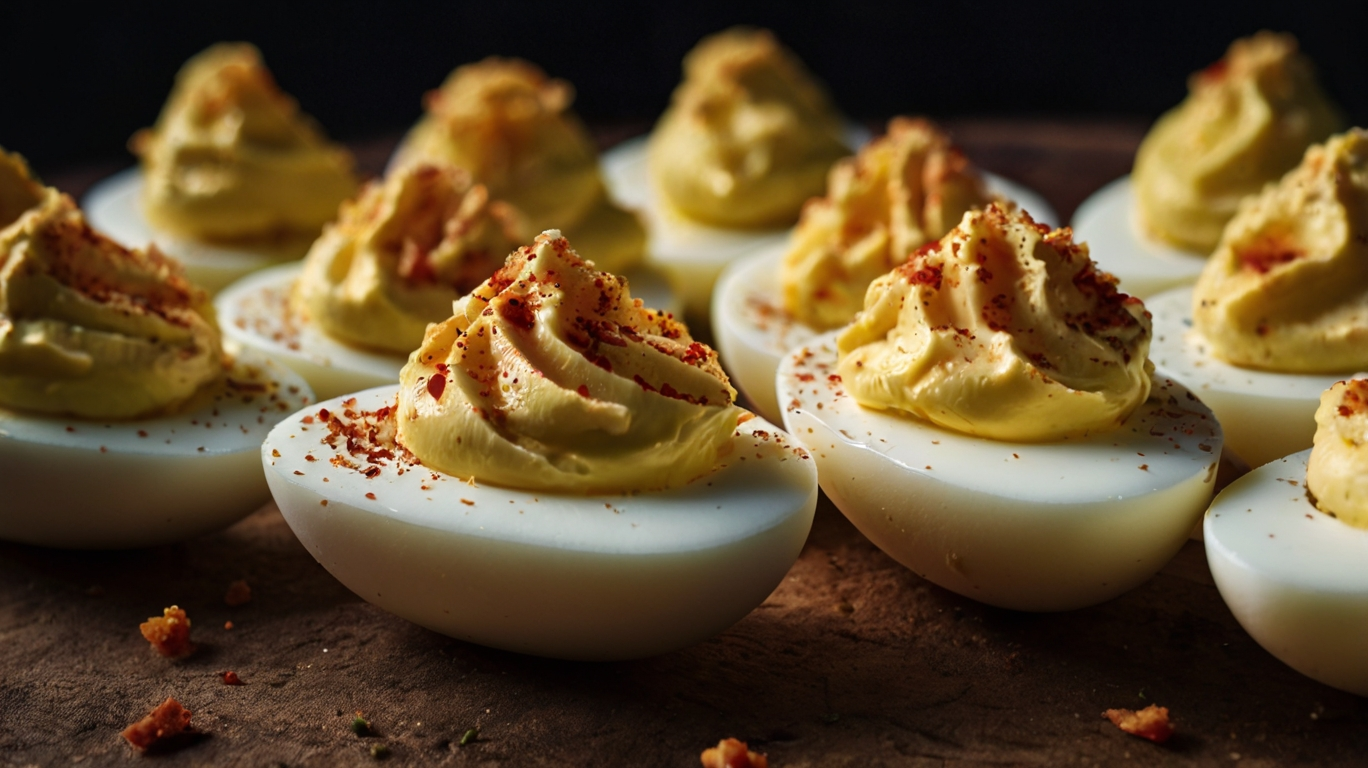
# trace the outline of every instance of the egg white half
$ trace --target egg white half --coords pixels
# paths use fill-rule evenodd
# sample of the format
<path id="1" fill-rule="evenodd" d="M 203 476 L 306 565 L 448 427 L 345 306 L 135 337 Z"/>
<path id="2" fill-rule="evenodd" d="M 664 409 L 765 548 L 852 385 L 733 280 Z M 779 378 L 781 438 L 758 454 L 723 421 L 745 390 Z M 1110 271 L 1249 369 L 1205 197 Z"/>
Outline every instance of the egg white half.
<path id="1" fill-rule="evenodd" d="M 793 318 L 783 307 L 780 273 L 783 258 L 789 247 L 788 235 L 783 242 L 768 245 L 728 265 L 718 279 L 712 302 L 712 330 L 722 362 L 734 384 L 762 416 L 775 422 L 783 417 L 774 388 L 775 374 L 784 353 L 816 336 L 819 332 Z M 1038 194 L 1020 185 L 992 174 L 984 174 L 990 192 L 1016 202 L 1038 221 L 1051 222 L 1059 220 L 1053 208 Z"/>
<path id="2" fill-rule="evenodd" d="M 789 431 L 808 447 L 818 465 L 821 487 L 838 507 L 874 544 L 921 576 L 955 592 L 992 605 L 1030 611 L 1068 610 L 1099 603 L 1139 585 L 1166 564 L 1182 545 L 1210 500 L 1223 438 L 1220 427 L 1208 409 L 1180 385 L 1157 374 L 1151 398 L 1115 431 L 1048 443 L 1017 443 L 979 438 L 943 429 L 913 417 L 861 408 L 835 377 L 835 333 L 828 333 L 787 355 L 779 368 L 777 387 Z"/>
<path id="3" fill-rule="evenodd" d="M 291 289 L 302 268 L 302 263 L 295 262 L 265 269 L 236 281 L 214 299 L 222 333 L 229 341 L 269 356 L 288 366 L 307 381 L 320 400 L 389 383 L 396 383 L 407 356 L 363 349 L 340 342 L 291 310 L 289 300 Z"/>
<path id="4" fill-rule="evenodd" d="M 1232 484 L 1215 499 L 1203 522 L 1208 563 L 1219 591 L 1237 620 L 1263 648 L 1296 670 L 1320 682 L 1362 696 L 1368 696 L 1368 530 L 1352 527 L 1316 509 L 1304 487 L 1309 450 L 1270 462 Z"/>
<path id="5" fill-rule="evenodd" d="M 1283 373 L 1238 367 L 1217 359 L 1209 352 L 1209 344 L 1192 327 L 1192 289 L 1188 287 L 1165 292 L 1145 302 L 1153 317 L 1153 339 L 1150 356 L 1154 362 L 1194 391 L 1216 414 L 1224 428 L 1228 447 L 1253 467 L 1310 447 L 1316 426 L 1314 416 L 1322 393 L 1336 382 L 1349 376 L 1352 372 L 1338 375 Z"/>
<path id="6" fill-rule="evenodd" d="M 256 350 L 283 363 L 305 378 L 319 399 L 327 399 L 399 381 L 399 373 L 408 355 L 356 347 L 333 338 L 306 317 L 301 317 L 290 309 L 290 292 L 302 269 L 302 263 L 294 262 L 265 269 L 242 278 L 226 288 L 214 300 L 223 334 L 234 344 Z M 667 280 L 657 271 L 642 266 L 627 273 L 631 294 L 649 307 L 677 313 L 681 309 Z"/>
<path id="7" fill-rule="evenodd" d="M 218 530 L 254 511 L 271 497 L 259 465 L 259 446 L 276 422 L 312 402 L 312 393 L 304 381 L 288 369 L 255 353 L 242 353 L 221 385 L 201 391 L 184 409 L 172 415 L 138 420 L 109 422 L 33 414 L 0 408 L 0 454 L 5 500 L 0 506 L 0 539 L 45 546 L 84 549 L 107 549 L 154 546 Z"/>
<path id="8" fill-rule="evenodd" d="M 264 246 L 258 250 L 214 244 L 179 237 L 154 229 L 144 215 L 140 203 L 144 179 L 139 166 L 115 174 L 95 184 L 84 197 L 82 207 L 92 225 L 129 247 L 142 248 L 153 242 L 165 253 L 181 262 L 190 281 L 212 294 L 249 273 L 286 261 L 297 260 L 303 253 L 277 253 Z"/>
<path id="9" fill-rule="evenodd" d="M 570 659 L 600 660 L 642 657 L 678 649 L 722 632 L 768 597 L 794 563 L 810 528 L 816 501 L 816 467 L 790 437 L 758 418 L 742 424 L 733 440 L 733 450 L 716 472 L 676 490 L 622 495 L 566 496 L 473 483 L 422 467 L 381 466 L 372 476 L 331 463 L 354 458 L 321 442 L 328 432 L 313 407 L 281 423 L 264 443 L 261 454 L 273 495 L 291 528 L 318 561 L 357 595 L 406 619 L 455 638 L 523 653 Z M 395 401 L 395 387 L 381 387 L 358 394 L 353 408 L 372 411 Z M 345 409 L 342 398 L 320 404 L 335 414 Z"/>
<path id="10" fill-rule="evenodd" d="M 1207 262 L 1207 255 L 1179 249 L 1147 234 L 1139 220 L 1135 195 L 1128 175 L 1108 184 L 1093 194 L 1078 207 L 1071 222 L 1076 241 L 1088 242 L 1094 260 L 1101 269 L 1118 277 L 1121 291 L 1144 299 L 1169 289 L 1194 284 Z"/>

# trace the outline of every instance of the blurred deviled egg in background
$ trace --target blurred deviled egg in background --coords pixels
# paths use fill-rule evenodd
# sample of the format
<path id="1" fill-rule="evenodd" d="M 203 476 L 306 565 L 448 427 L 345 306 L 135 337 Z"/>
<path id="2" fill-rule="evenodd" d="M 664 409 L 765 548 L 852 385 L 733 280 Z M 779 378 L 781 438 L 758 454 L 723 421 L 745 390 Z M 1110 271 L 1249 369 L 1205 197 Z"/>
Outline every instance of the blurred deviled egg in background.
<path id="1" fill-rule="evenodd" d="M 155 125 L 136 134 L 129 143 L 142 165 L 101 181 L 86 195 L 85 206 L 94 225 L 121 241 L 140 246 L 151 242 L 184 264 L 188 278 L 213 293 L 246 274 L 280 262 L 301 258 L 340 204 L 357 189 L 352 156 L 343 146 L 329 142 L 314 121 L 300 110 L 294 99 L 280 90 L 255 48 L 245 43 L 221 43 L 191 58 L 176 76 L 174 88 Z"/>
<path id="2" fill-rule="evenodd" d="M 1189 77 L 1189 97 L 1158 120 L 1139 147 L 1132 175 L 1114 181 L 1085 201 L 1074 215 L 1072 225 L 1077 238 L 1090 244 L 1100 267 L 1116 276 L 1123 290 L 1142 298 L 1195 282 L 1242 198 L 1253 194 L 1294 167 L 1307 147 L 1346 127 L 1343 116 L 1319 87 L 1311 61 L 1299 52 L 1297 42 L 1291 35 L 1264 32 L 1233 42 L 1222 59 Z"/>
<path id="3" fill-rule="evenodd" d="M 690 322 L 706 324 L 714 284 L 725 266 L 756 249 L 782 242 L 807 198 L 821 195 L 829 167 L 868 139 L 863 129 L 849 129 L 821 86 L 799 60 L 767 30 L 737 27 L 704 38 L 683 60 L 684 79 L 675 90 L 670 105 L 649 136 L 623 142 L 605 154 L 602 165 L 615 196 L 644 215 L 649 230 L 648 258 L 667 273 L 682 296 Z"/>

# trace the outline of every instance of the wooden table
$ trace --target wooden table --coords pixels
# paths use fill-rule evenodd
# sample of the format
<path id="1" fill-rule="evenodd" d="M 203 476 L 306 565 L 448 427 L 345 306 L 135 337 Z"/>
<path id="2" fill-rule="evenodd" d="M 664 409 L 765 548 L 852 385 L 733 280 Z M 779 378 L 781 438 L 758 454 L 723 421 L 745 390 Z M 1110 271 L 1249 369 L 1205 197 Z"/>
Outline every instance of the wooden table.
<path id="1" fill-rule="evenodd" d="M 823 498 L 808 545 L 784 582 L 761 607 L 719 637 L 670 655 L 624 663 L 575 663 L 526 657 L 453 641 L 392 616 L 355 597 L 312 560 L 271 505 L 213 537 L 142 551 L 81 554 L 0 543 L 0 765 L 124 764 L 142 759 L 165 765 L 328 766 L 370 764 L 372 744 L 384 744 L 395 765 L 697 766 L 702 749 L 732 735 L 769 754 L 773 766 L 1103 765 L 1108 766 L 1361 766 L 1368 762 L 1368 701 L 1310 681 L 1268 655 L 1238 626 L 1213 587 L 1200 545 L 1190 544 L 1154 580 L 1106 605 L 1063 614 L 1032 615 L 986 607 L 925 582 L 875 549 Z M 1088 193 L 1126 170 L 1145 125 L 1137 121 L 950 120 L 967 153 L 991 170 L 1038 189 L 1067 217 Z M 118 732 L 170 695 L 190 709 L 199 735 L 162 756 L 139 758 Z M 174 602 L 189 611 L 199 650 L 184 660 L 161 659 L 139 636 L 138 623 Z M 1179 733 L 1163 747 L 1127 735 L 1100 717 L 1104 708 L 1141 708 L 1152 702 L 1170 708 Z M 49 180 L 76 194 L 110 167 L 48 174 Z M 378 169 L 393 139 L 360 145 L 364 168 Z M 252 602 L 228 608 L 223 594 L 237 578 L 251 583 Z M 349 728 L 357 711 L 372 721 L 376 735 L 360 738 Z M 236 671 L 246 685 L 223 685 L 223 670 Z M 461 747 L 462 736 L 473 727 L 479 738 Z M 605 142 L 631 132 L 604 131 Z"/>

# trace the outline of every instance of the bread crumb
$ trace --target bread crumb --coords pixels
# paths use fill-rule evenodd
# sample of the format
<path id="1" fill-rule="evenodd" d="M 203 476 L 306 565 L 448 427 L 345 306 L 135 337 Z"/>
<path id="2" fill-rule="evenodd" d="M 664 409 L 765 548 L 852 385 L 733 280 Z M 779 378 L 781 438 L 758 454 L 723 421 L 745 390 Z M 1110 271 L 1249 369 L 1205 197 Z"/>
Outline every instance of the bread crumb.
<path id="1" fill-rule="evenodd" d="M 728 738 L 718 742 L 716 747 L 705 749 L 701 755 L 701 763 L 704 768 L 768 768 L 768 760 L 765 754 L 750 751 L 746 743 L 733 738 Z"/>
<path id="2" fill-rule="evenodd" d="M 160 741 L 170 738 L 190 729 L 191 712 L 187 710 L 173 698 L 169 697 L 140 720 L 124 729 L 121 734 L 132 746 L 140 750 L 145 750 Z"/>
<path id="3" fill-rule="evenodd" d="M 140 624 L 141 633 L 157 652 L 166 657 L 179 657 L 187 655 L 194 650 L 194 644 L 189 640 L 191 623 L 185 611 L 174 605 L 164 609 L 162 617 L 149 617 L 147 621 Z"/>
<path id="4" fill-rule="evenodd" d="M 1169 719 L 1169 710 L 1165 707 L 1151 705 L 1137 712 L 1127 709 L 1108 709 L 1102 715 L 1125 732 L 1158 743 L 1164 743 L 1173 735 L 1174 729 Z"/>
<path id="5" fill-rule="evenodd" d="M 236 580 L 229 585 L 224 598 L 225 603 L 231 607 L 236 607 L 245 604 L 251 600 L 252 596 L 251 588 L 245 580 Z"/>

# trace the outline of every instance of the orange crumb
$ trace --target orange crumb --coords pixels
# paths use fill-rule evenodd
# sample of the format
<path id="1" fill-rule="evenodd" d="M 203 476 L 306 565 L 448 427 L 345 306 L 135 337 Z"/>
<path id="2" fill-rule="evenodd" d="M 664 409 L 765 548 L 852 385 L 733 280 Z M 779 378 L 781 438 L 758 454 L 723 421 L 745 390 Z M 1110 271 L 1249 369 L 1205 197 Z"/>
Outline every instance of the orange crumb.
<path id="1" fill-rule="evenodd" d="M 173 698 L 168 698 L 140 720 L 124 729 L 121 734 L 132 746 L 140 750 L 145 750 L 157 742 L 177 735 L 190 728 L 191 713 Z"/>
<path id="2" fill-rule="evenodd" d="M 231 607 L 235 607 L 240 606 L 250 601 L 252 597 L 252 592 L 250 587 L 245 580 L 236 580 L 230 584 L 225 595 L 224 600 L 227 605 Z"/>
<path id="3" fill-rule="evenodd" d="M 175 657 L 187 655 L 195 649 L 189 638 L 191 623 L 185 611 L 174 605 L 164 609 L 162 617 L 150 617 L 147 621 L 140 624 L 141 633 L 158 653 L 164 656 Z"/>
<path id="4" fill-rule="evenodd" d="M 746 743 L 733 738 L 728 738 L 719 742 L 716 747 L 705 749 L 701 755 L 701 763 L 704 768 L 768 768 L 768 760 L 765 754 L 750 751 Z"/>
<path id="5" fill-rule="evenodd" d="M 243 683 L 236 672 L 229 670 L 221 673 L 222 681 L 225 685 L 243 685 Z"/>
<path id="6" fill-rule="evenodd" d="M 1104 717 L 1109 720 L 1124 732 L 1158 743 L 1164 743 L 1175 731 L 1169 719 L 1168 708 L 1155 705 L 1151 705 L 1136 712 L 1128 709 L 1110 709 L 1103 713 Z"/>

